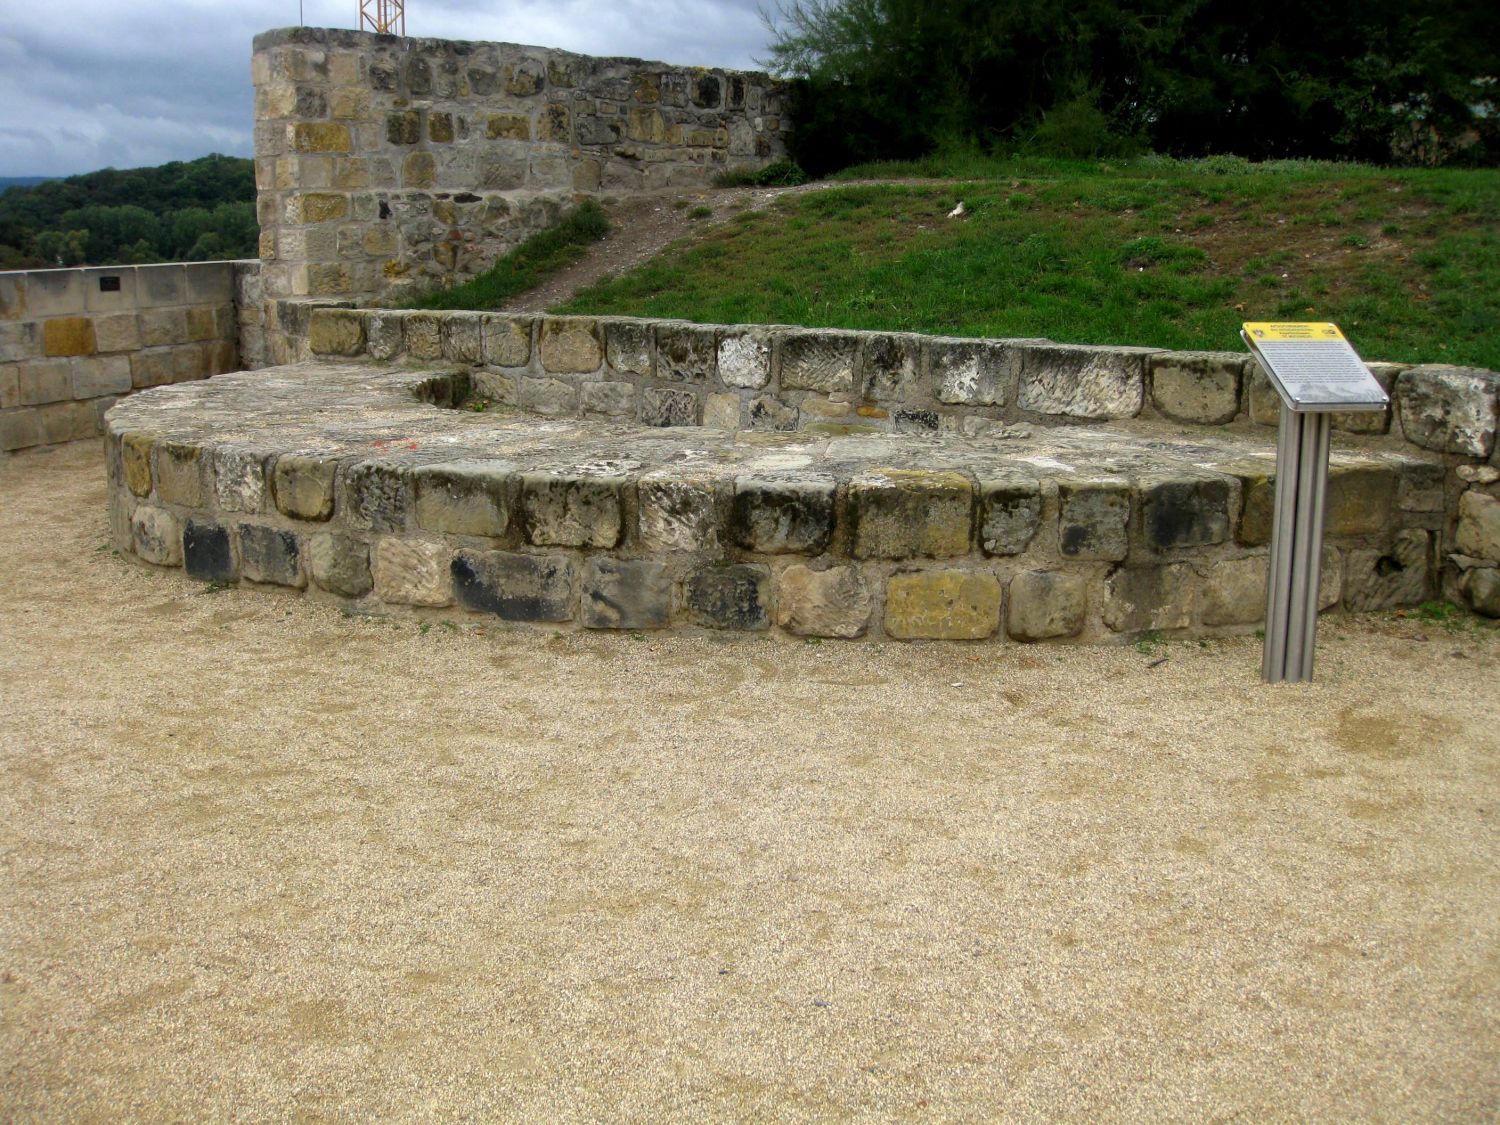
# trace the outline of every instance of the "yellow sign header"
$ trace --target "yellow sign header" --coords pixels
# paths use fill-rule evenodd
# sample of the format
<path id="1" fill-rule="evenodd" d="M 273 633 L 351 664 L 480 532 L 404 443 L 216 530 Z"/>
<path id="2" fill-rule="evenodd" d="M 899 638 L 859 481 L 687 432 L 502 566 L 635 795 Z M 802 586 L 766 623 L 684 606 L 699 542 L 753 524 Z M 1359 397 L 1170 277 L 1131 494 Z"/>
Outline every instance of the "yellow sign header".
<path id="1" fill-rule="evenodd" d="M 1345 339 L 1338 327 L 1330 323 L 1283 322 L 1245 322 L 1242 328 L 1255 341 L 1328 341 Z"/>

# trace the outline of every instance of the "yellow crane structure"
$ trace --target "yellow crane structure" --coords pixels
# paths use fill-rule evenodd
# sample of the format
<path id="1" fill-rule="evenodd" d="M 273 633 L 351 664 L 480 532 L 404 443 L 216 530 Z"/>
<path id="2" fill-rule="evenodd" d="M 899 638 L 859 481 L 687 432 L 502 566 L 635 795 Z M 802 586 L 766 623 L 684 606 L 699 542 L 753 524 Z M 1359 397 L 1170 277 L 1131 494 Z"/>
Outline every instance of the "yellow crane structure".
<path id="1" fill-rule="evenodd" d="M 360 29 L 389 34 L 405 36 L 405 0 L 360 0 Z"/>

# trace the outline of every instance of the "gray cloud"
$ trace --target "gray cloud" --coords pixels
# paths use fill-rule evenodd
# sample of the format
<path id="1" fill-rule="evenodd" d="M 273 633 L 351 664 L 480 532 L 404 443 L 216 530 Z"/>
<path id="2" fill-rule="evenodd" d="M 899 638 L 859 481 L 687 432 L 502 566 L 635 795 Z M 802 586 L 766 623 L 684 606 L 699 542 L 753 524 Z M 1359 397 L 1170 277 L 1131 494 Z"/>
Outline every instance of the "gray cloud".
<path id="1" fill-rule="evenodd" d="M 298 23 L 298 0 L 177 0 L 162 5 L 120 4 L 115 0 L 56 0 L 8 12 L 0 33 L 0 176 L 65 175 L 107 167 L 137 167 L 220 152 L 249 156 L 251 150 L 250 44 L 256 32 Z M 687 64 L 749 68 L 764 51 L 767 37 L 757 13 L 758 0 L 498 0 L 485 4 L 456 0 L 407 0 L 407 31 L 411 35 L 527 43 L 601 55 L 627 55 Z M 358 0 L 303 0 L 304 18 L 309 25 L 353 27 L 357 24 Z"/>

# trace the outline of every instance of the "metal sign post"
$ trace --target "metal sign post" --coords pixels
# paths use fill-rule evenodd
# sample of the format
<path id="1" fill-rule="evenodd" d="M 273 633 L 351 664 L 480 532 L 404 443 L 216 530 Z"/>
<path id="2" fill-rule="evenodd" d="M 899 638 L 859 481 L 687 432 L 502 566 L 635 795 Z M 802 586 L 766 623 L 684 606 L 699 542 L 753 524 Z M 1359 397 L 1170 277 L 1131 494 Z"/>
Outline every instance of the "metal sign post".
<path id="1" fill-rule="evenodd" d="M 1335 325 L 1323 323 L 1245 323 L 1241 335 L 1281 399 L 1276 471 L 1275 506 L 1270 550 L 1265 637 L 1262 672 L 1265 682 L 1311 681 L 1313 672 L 1330 443 L 1330 413 L 1379 410 L 1388 405 L 1388 397 Z"/>

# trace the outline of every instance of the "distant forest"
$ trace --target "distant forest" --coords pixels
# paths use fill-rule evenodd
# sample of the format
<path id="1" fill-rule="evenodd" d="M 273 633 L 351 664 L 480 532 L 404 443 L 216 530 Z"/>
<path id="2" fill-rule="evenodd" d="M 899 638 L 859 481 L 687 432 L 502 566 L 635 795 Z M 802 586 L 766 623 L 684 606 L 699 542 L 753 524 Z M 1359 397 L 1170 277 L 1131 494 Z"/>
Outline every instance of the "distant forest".
<path id="1" fill-rule="evenodd" d="M 15 269 L 228 259 L 258 256 L 253 161 L 216 154 L 192 161 L 124 171 L 110 169 L 0 192 L 0 269 Z"/>

